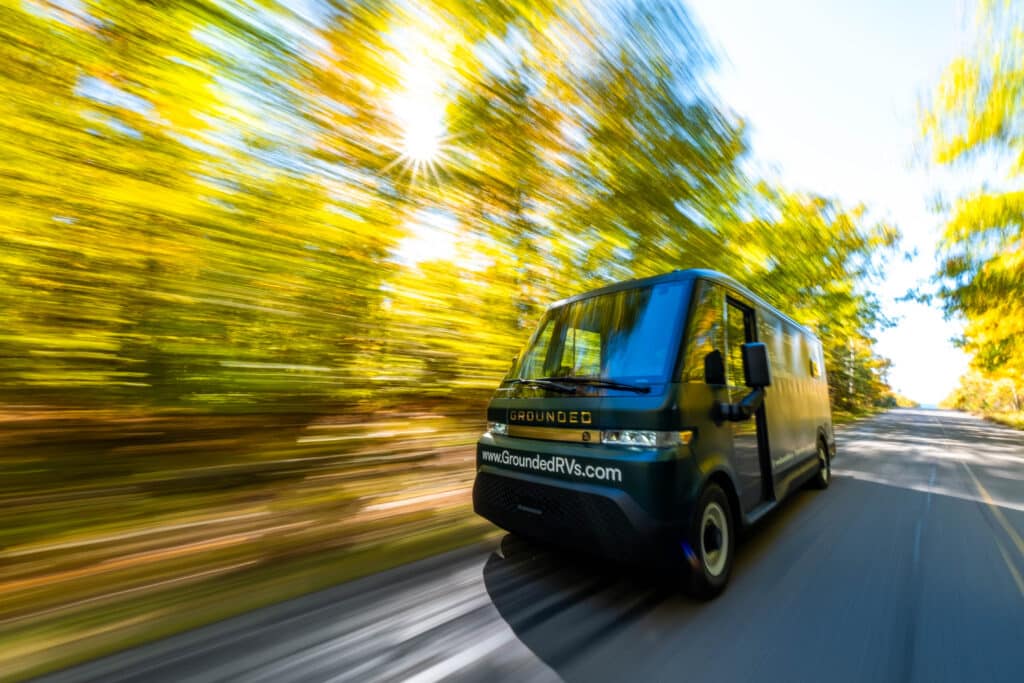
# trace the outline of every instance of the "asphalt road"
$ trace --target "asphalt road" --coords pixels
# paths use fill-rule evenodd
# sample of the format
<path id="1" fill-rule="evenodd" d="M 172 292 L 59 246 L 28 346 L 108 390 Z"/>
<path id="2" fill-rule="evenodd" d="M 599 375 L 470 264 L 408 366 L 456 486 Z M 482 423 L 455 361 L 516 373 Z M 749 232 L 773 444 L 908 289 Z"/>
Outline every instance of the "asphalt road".
<path id="1" fill-rule="evenodd" d="M 524 545 L 507 536 L 497 548 L 469 548 L 294 600 L 51 676 L 50 681 L 365 681 L 369 680 L 770 681 L 1024 681 L 1024 435 L 954 412 L 894 411 L 841 431 L 832 487 L 824 492 L 802 491 L 753 529 L 739 549 L 731 586 L 717 601 L 698 604 L 639 571 L 627 572 Z"/>

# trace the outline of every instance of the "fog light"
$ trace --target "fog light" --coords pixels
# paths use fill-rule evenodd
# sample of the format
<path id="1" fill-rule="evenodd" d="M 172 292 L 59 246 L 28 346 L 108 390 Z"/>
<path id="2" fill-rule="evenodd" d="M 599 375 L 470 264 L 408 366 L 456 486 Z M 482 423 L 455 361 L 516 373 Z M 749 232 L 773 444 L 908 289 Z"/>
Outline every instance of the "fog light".
<path id="1" fill-rule="evenodd" d="M 603 444 L 616 445 L 650 447 L 660 447 L 680 444 L 680 432 L 634 430 L 606 430 L 601 432 L 601 440 Z"/>
<path id="2" fill-rule="evenodd" d="M 506 423 L 494 422 L 487 422 L 487 431 L 492 434 L 499 435 L 507 435 L 508 431 L 508 426 Z"/>

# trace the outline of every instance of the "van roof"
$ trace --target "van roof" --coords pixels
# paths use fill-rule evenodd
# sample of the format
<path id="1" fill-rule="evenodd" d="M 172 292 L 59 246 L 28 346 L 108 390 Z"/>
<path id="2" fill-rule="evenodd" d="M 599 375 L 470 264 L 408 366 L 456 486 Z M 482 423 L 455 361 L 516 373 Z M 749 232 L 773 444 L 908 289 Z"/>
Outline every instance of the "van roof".
<path id="1" fill-rule="evenodd" d="M 597 295 L 674 281 L 688 281 L 698 279 L 713 281 L 727 286 L 734 290 L 758 305 L 770 310 L 784 320 L 813 338 L 817 340 L 817 335 L 805 326 L 797 322 L 757 295 L 734 279 L 722 273 L 707 269 L 693 269 L 676 270 L 656 276 L 622 281 L 599 288 L 587 291 L 552 303 L 549 309 Z"/>

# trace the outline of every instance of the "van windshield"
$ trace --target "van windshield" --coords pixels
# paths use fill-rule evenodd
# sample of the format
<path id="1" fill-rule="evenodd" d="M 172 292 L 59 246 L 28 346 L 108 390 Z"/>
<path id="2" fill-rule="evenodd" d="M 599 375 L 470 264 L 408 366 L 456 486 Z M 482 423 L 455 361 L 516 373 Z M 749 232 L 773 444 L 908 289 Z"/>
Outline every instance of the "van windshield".
<path id="1" fill-rule="evenodd" d="M 644 383 L 664 381 L 676 357 L 680 321 L 685 312 L 685 295 L 689 282 L 670 282 L 587 297 L 549 310 L 508 379 L 560 378 L 577 377 Z"/>

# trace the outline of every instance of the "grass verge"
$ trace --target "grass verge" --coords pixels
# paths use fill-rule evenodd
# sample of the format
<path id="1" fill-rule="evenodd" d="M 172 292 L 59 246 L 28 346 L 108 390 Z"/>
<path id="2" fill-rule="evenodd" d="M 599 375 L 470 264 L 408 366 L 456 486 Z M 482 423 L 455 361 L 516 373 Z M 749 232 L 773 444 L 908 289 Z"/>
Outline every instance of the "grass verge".
<path id="1" fill-rule="evenodd" d="M 984 413 L 983 417 L 993 422 L 1020 430 L 1024 430 L 1024 411 L 1020 412 Z"/>

